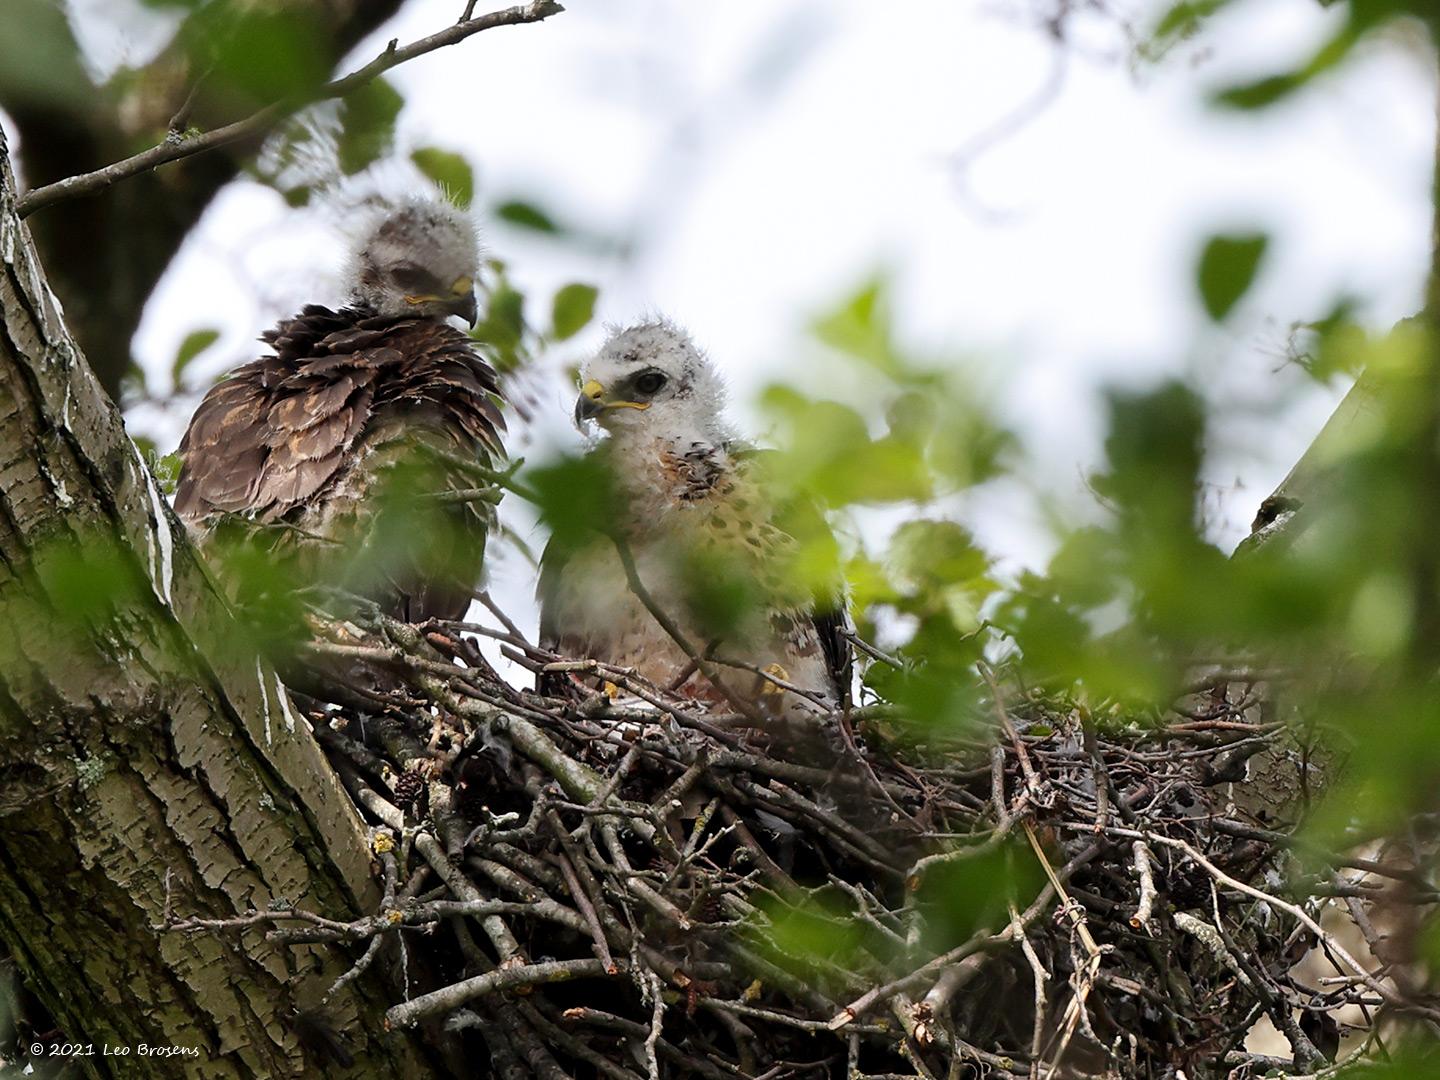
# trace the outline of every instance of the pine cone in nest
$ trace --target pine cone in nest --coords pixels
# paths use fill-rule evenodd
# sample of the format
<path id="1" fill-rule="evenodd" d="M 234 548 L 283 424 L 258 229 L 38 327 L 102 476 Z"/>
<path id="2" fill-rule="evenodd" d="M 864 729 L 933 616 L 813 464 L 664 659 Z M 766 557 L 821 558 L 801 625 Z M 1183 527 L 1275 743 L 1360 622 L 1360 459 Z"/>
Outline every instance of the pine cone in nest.
<path id="1" fill-rule="evenodd" d="M 393 790 L 396 804 L 402 809 L 408 809 L 412 807 L 424 792 L 426 785 L 425 781 L 419 773 L 412 771 L 407 771 L 400 774 L 393 784 Z"/>

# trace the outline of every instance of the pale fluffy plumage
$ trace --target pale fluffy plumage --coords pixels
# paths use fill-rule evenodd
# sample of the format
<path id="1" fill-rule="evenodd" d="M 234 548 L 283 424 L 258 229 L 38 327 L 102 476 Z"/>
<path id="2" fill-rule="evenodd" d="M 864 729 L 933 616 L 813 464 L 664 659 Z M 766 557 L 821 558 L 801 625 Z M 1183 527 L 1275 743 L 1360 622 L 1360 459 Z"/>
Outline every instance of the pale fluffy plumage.
<path id="1" fill-rule="evenodd" d="M 474 284 L 479 276 L 480 252 L 475 224 L 465 212 L 445 200 L 417 197 L 377 212 L 367 220 L 352 254 L 348 276 L 354 302 L 382 316 L 443 317 L 454 314 L 475 322 Z"/>
<path id="2" fill-rule="evenodd" d="M 615 528 L 631 549 L 640 581 L 660 609 L 674 620 L 690 644 L 713 655 L 769 669 L 789 682 L 838 703 L 848 679 L 848 651 L 838 629 L 844 612 L 837 590 L 831 605 L 820 604 L 793 580 L 795 540 L 774 523 L 778 512 L 761 477 L 758 454 L 738 444 L 723 414 L 725 391 L 719 374 L 686 334 L 668 322 L 656 320 L 615 333 L 584 369 L 577 418 L 594 418 L 609 435 L 593 452 L 608 462 L 617 493 Z M 569 549 L 552 541 L 541 564 L 542 644 L 568 656 L 593 658 L 636 670 L 654 683 L 709 702 L 724 700 L 631 589 L 615 546 L 608 537 L 597 536 Z M 727 636 L 718 641 L 694 601 L 696 573 L 751 587 L 753 603 L 740 611 Z M 794 695 L 777 695 L 766 679 L 742 669 L 719 667 L 731 692 L 772 710 L 792 711 Z"/>

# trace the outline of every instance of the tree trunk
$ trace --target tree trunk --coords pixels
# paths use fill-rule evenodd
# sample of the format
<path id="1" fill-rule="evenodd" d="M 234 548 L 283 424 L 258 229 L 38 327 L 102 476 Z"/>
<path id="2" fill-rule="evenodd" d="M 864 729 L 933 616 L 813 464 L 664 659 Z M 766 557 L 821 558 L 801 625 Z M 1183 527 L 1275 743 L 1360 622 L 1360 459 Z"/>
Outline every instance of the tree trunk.
<path id="1" fill-rule="evenodd" d="M 107 397 L 71 339 L 15 208 L 16 193 L 5 141 L 0 133 L 0 939 L 70 1042 L 94 1046 L 82 1064 L 96 1076 L 284 1077 L 339 1074 L 333 1058 L 303 1049 L 295 1020 L 299 1013 L 341 1032 L 365 1075 L 415 1075 L 423 1069 L 420 1044 L 382 1027 L 384 996 L 366 976 L 344 989 L 317 1015 L 320 1001 L 351 960 L 338 948 L 274 944 L 262 931 L 189 934 L 163 928 L 167 916 L 225 918 L 280 903 L 343 916 L 376 906 L 367 834 L 300 714 L 270 670 L 245 646 Z M 193 1048 L 195 1057 L 142 1057 L 140 1045 Z M 127 1057 L 102 1056 L 106 1048 L 131 1048 Z"/>

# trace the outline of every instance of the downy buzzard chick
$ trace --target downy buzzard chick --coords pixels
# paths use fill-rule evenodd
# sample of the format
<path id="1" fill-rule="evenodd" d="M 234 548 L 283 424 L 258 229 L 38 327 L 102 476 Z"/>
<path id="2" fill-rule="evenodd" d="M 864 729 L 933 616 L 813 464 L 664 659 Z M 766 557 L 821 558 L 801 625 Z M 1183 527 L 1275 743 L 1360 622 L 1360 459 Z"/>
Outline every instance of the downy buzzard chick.
<path id="1" fill-rule="evenodd" d="M 273 352 L 239 368 L 208 391 L 179 446 L 182 463 L 175 506 L 199 543 L 225 560 L 239 550 L 264 571 L 260 584 L 224 574 L 238 596 L 319 585 L 359 595 L 398 619 L 461 618 L 480 580 L 493 506 L 455 493 L 483 485 L 475 473 L 504 457 L 496 373 L 474 350 L 468 337 L 445 320 L 453 314 L 475 323 L 479 251 L 474 227 L 466 215 L 445 202 L 417 199 L 386 209 L 362 235 L 350 267 L 350 303 L 338 311 L 312 304 L 262 335 Z"/>
<path id="2" fill-rule="evenodd" d="M 596 421 L 608 436 L 591 452 L 599 457 L 612 483 L 614 504 L 608 522 L 585 539 L 553 538 L 543 555 L 540 588 L 542 645 L 573 658 L 590 658 L 634 670 L 654 684 L 703 701 L 748 700 L 766 713 L 791 716 L 811 710 L 775 678 L 837 707 L 848 691 L 850 659 L 843 588 L 837 576 L 806 574 L 834 542 L 818 507 L 804 498 L 780 499 L 766 474 L 766 456 L 738 440 L 724 416 L 725 390 L 719 373 L 685 333 L 664 320 L 631 327 L 614 335 L 582 370 L 584 384 L 576 406 L 576 422 Z M 703 657 L 725 688 L 714 686 L 650 608 L 666 615 L 688 647 Z M 630 557 L 643 597 L 632 586 L 620 553 L 622 545 Z"/>

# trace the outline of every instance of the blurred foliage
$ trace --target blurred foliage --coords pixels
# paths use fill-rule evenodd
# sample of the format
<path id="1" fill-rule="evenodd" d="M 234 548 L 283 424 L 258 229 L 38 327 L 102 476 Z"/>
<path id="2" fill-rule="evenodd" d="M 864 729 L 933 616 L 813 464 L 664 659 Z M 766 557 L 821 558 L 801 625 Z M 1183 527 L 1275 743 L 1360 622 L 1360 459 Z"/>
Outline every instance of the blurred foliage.
<path id="1" fill-rule="evenodd" d="M 182 463 L 177 452 L 156 457 L 153 451 L 146 453 L 146 459 L 162 492 L 172 497 L 177 487 Z M 143 454 L 146 448 L 141 447 Z"/>
<path id="2" fill-rule="evenodd" d="M 468 208 L 473 201 L 475 190 L 474 171 L 463 155 L 434 147 L 418 148 L 410 154 L 410 159 L 425 176 L 436 183 L 451 201 L 463 208 Z"/>
<path id="3" fill-rule="evenodd" d="M 992 562 L 962 525 L 945 518 L 944 509 L 961 492 L 1005 474 L 1012 464 L 1015 437 L 997 425 L 962 358 L 912 356 L 898 337 L 887 278 L 878 274 L 813 322 L 813 333 L 825 352 L 828 376 L 821 384 L 828 393 L 845 389 L 848 400 L 812 396 L 791 385 L 774 385 L 761 401 L 773 419 L 776 450 L 768 474 L 786 499 L 796 505 L 820 505 L 845 517 L 891 507 L 909 518 L 893 532 L 884 550 L 872 551 L 853 543 L 837 550 L 832 534 L 812 528 L 800 530 L 802 549 L 813 546 L 820 555 L 813 563 L 822 575 L 842 557 L 858 628 L 866 635 L 905 633 L 902 668 L 873 664 L 866 675 L 867 687 L 898 707 L 916 734 L 932 740 L 973 728 L 982 687 L 976 664 L 1000 635 L 987 618 L 998 588 Z"/>
<path id="4" fill-rule="evenodd" d="M 483 347 L 499 372 L 508 372 L 520 367 L 532 350 L 532 336 L 524 314 L 525 296 L 511 283 L 506 264 L 496 258 L 486 263 L 487 271 L 482 286 L 484 315 L 471 330 L 470 337 Z"/>
<path id="5" fill-rule="evenodd" d="M 1397 20 L 1414 19 L 1432 27 L 1440 14 L 1433 0 L 1319 0 L 1323 4 L 1339 11 L 1334 30 L 1305 60 L 1293 68 L 1218 90 L 1212 98 L 1216 105 L 1248 111 L 1267 108 L 1285 100 L 1348 59 L 1356 47 L 1373 34 L 1394 25 Z M 1166 7 L 1149 34 L 1138 46 L 1141 58 L 1154 61 L 1167 55 L 1176 45 L 1201 33 L 1211 18 L 1254 6 L 1254 0 L 1179 0 Z"/>
<path id="6" fill-rule="evenodd" d="M 886 731 L 931 747 L 961 743 L 995 720 L 990 665 L 1011 661 L 1026 680 L 1094 723 L 1143 723 L 1169 709 L 1200 667 L 1283 668 L 1283 717 L 1322 730 L 1337 763 L 1312 806 L 1311 835 L 1318 844 L 1347 847 L 1440 811 L 1440 688 L 1440 339 L 1435 311 L 1378 334 L 1358 324 L 1359 298 L 1342 296 L 1303 327 L 1296 358 L 1317 381 L 1362 373 L 1344 422 L 1330 427 L 1289 480 L 1275 538 L 1228 557 L 1206 532 L 1199 498 L 1216 416 L 1200 376 L 1108 390 L 1103 461 L 1088 479 L 1098 505 L 1090 519 L 1059 522 L 1047 566 L 1016 572 L 983 548 L 965 523 L 971 493 L 1024 473 L 1023 446 L 991 410 L 968 357 L 913 348 L 896 319 L 889 277 L 876 273 L 811 323 L 824 377 L 770 385 L 761 398 L 776 449 L 757 461 L 794 548 L 783 553 L 782 576 L 816 598 L 845 581 L 859 632 L 894 658 L 863 671 L 865 700 L 887 704 Z M 272 138 L 252 171 L 296 206 L 397 155 L 464 206 L 478 198 L 477 168 L 461 154 L 434 146 L 405 147 L 396 130 L 405 102 L 392 84 L 378 79 L 337 104 L 313 108 Z M 177 45 L 205 72 L 204 95 L 241 112 L 311 92 L 328 76 L 313 16 L 305 7 L 154 0 L 186 12 Z M 574 340 L 595 320 L 595 285 L 572 281 L 548 296 L 529 295 L 500 258 L 485 264 L 474 343 L 504 376 L 527 369 L 553 345 Z M 149 594 L 143 571 L 104 539 L 81 545 L 60 541 L 35 556 L 54 617 L 67 632 L 123 640 L 125 607 Z M 1217 108 L 1258 115 L 1287 102 L 1348 61 L 1363 42 L 1401 20 L 1440 20 L 1434 0 L 1352 0 L 1336 3 L 1328 37 L 1291 67 L 1212 92 Z M 1003 916 L 1010 897 L 1035 892 L 1037 865 L 1030 852 L 1003 847 L 948 861 L 916 886 L 915 904 L 945 911 L 946 945 Z M 614 528 L 616 486 L 602 458 L 587 455 L 527 469 L 510 486 L 533 502 L 556 545 L 579 545 Z M 772 961 L 807 978 L 824 979 L 825 960 L 851 960 L 866 929 L 825 894 L 778 897 L 754 922 Z M 254 645 L 283 653 L 305 634 L 299 586 L 316 579 L 240 528 L 223 561 L 242 602 L 262 598 Z M 0 33 L 0 92 L 74 98 L 87 85 L 65 22 L 42 0 L 12 0 L 38 31 L 25 40 Z M 1273 245 L 1264 229 L 1205 237 L 1192 268 L 1197 310 L 1214 323 L 1231 321 L 1261 276 Z M 759 600 L 753 567 L 718 550 L 677 552 L 693 609 L 717 636 L 737 632 Z M 401 572 L 386 551 L 411 551 L 406 534 L 427 532 L 441 553 L 463 546 L 448 516 L 410 503 L 387 517 L 380 543 L 340 577 L 355 587 Z M 1162 11 L 1139 52 L 1156 60 L 1255 0 L 1181 0 Z M 507 227 L 565 242 L 584 238 L 564 217 L 527 196 L 498 199 L 488 216 Z M 1440 1075 L 1432 1053 L 1343 1073 L 1374 1078 Z M 175 386 L 218 335 L 201 327 L 183 340 L 170 367 Z M 163 484 L 173 484 L 174 461 L 144 447 Z M 1419 945 L 1440 966 L 1440 929 L 1428 926 Z"/>
<path id="7" fill-rule="evenodd" d="M 608 533 L 612 526 L 616 502 L 613 474 L 603 461 L 592 455 L 566 457 L 528 470 L 525 475 L 530 497 L 554 543 L 572 547 L 586 542 L 593 533 Z"/>
<path id="8" fill-rule="evenodd" d="M 404 103 L 403 97 L 386 79 L 378 78 L 359 87 L 342 101 L 340 110 L 341 130 L 338 142 L 338 158 L 341 172 L 348 177 L 368 167 L 390 152 L 393 146 L 396 122 Z"/>
<path id="9" fill-rule="evenodd" d="M 249 112 L 275 101 L 303 98 L 318 89 L 329 76 L 328 51 L 323 44 L 326 31 L 318 13 L 304 5 L 259 5 L 224 1 L 194 4 L 181 27 L 178 43 L 191 59 L 195 70 L 207 72 L 206 94 L 222 97 L 235 112 Z"/>
<path id="10" fill-rule="evenodd" d="M 965 365 L 945 356 L 932 359 L 909 357 L 897 339 L 887 280 L 877 276 L 814 323 L 814 334 L 867 385 L 862 401 L 885 404 L 883 416 L 865 416 L 860 408 L 830 399 L 811 399 L 792 387 L 772 386 L 761 403 L 775 418 L 783 458 L 774 473 L 833 507 L 922 501 L 983 482 L 1001 473 L 1005 451 L 1014 445 L 1013 437 L 996 425 L 963 377 Z"/>
<path id="11" fill-rule="evenodd" d="M 974 850 L 957 849 L 955 856 L 935 863 L 921 881 L 912 883 L 913 904 L 925 912 L 924 925 L 932 938 L 924 944 L 935 955 L 962 944 L 983 928 L 1005 922 L 1007 904 L 1020 902 L 1036 893 L 1045 883 L 1044 872 L 1023 840 L 1011 836 L 998 846 L 980 845 Z"/>
<path id="12" fill-rule="evenodd" d="M 182 340 L 172 364 L 171 374 L 172 386 L 181 387 L 184 372 L 190 363 L 214 344 L 221 337 L 218 330 L 208 328 L 192 331 Z"/>
<path id="13" fill-rule="evenodd" d="M 534 364 L 548 346 L 571 338 L 592 322 L 599 289 L 587 284 L 571 283 L 560 287 L 550 299 L 546 330 L 541 330 L 533 314 L 527 313 L 528 297 L 513 281 L 504 260 L 492 259 L 486 262 L 480 287 L 482 316 L 469 334 L 499 373 L 509 374 Z"/>
<path id="14" fill-rule="evenodd" d="M 1407 1048 L 1391 1060 L 1384 1062 L 1370 1062 L 1341 1070 L 1333 1075 L 1342 1080 L 1440 1080 L 1440 1054 L 1432 1047 L 1428 1049 Z"/>
<path id="15" fill-rule="evenodd" d="M 812 894 L 776 898 L 757 912 L 749 928 L 763 955 L 778 967 L 798 977 L 824 985 L 828 965 L 851 966 L 863 957 L 862 946 L 867 931 L 864 924 L 848 915 L 849 906 L 837 891 L 822 890 Z"/>
<path id="16" fill-rule="evenodd" d="M 510 200 L 501 203 L 494 208 L 494 216 L 499 220 L 520 228 L 548 234 L 560 234 L 562 230 L 555 220 L 543 209 L 529 202 L 518 200 Z"/>
<path id="17" fill-rule="evenodd" d="M 1196 274 L 1198 287 L 1207 313 L 1216 321 L 1222 321 L 1253 283 L 1268 245 L 1268 238 L 1262 234 L 1218 235 L 1208 240 L 1201 254 Z"/>
<path id="18" fill-rule="evenodd" d="M 574 283 L 561 288 L 553 297 L 550 336 L 553 341 L 563 341 L 572 337 L 589 324 L 593 317 L 599 291 L 592 285 Z"/>

